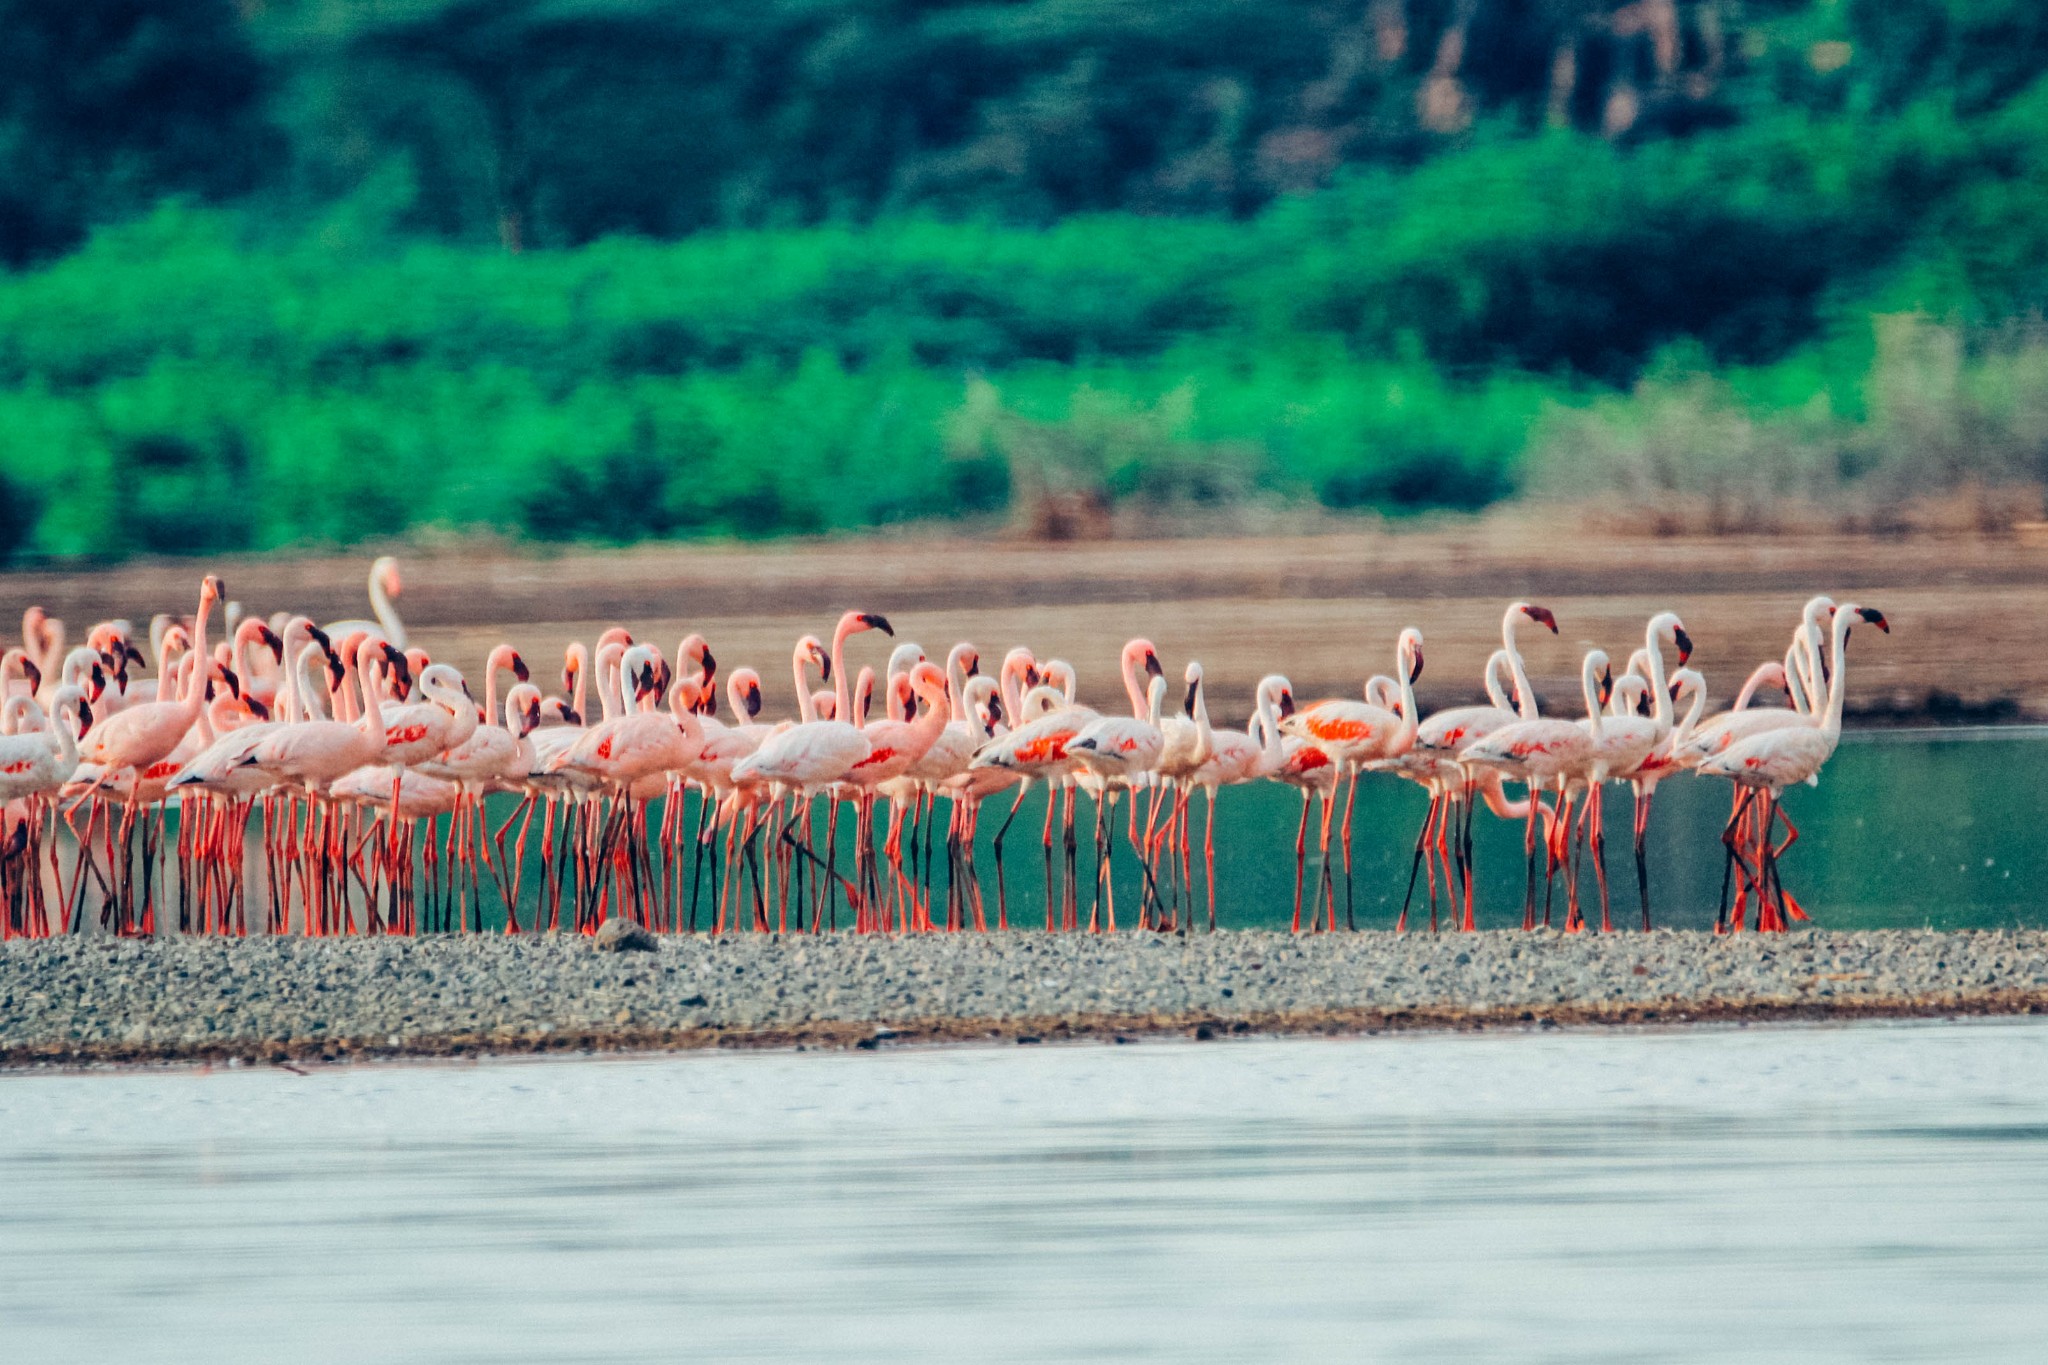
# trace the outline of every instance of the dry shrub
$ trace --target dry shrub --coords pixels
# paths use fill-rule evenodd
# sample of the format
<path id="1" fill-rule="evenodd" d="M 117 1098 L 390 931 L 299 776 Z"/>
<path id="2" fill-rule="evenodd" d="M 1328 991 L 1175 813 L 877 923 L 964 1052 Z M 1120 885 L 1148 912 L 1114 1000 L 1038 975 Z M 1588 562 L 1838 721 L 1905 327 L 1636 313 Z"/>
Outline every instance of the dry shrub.
<path id="1" fill-rule="evenodd" d="M 1865 421 L 1843 419 L 1825 391 L 1799 410 L 1760 412 L 1723 380 L 1708 374 L 1665 375 L 1643 380 L 1630 395 L 1548 412 L 1532 439 L 1530 488 L 1539 498 L 1578 503 L 1593 522 L 1660 534 L 1781 532 L 1827 528 L 1889 534 L 1924 532 L 2003 532 L 2041 517 L 2048 476 L 2048 337 L 2025 329 L 1972 339 L 1960 329 L 1904 313 L 1878 318 L 1876 357 L 1864 381 Z"/>
<path id="2" fill-rule="evenodd" d="M 1184 521 L 1188 513 L 1231 519 L 1253 499 L 1261 452 L 1251 443 L 1202 442 L 1185 435 L 1192 422 L 1193 392 L 1184 385 L 1149 403 L 1085 387 L 1072 394 L 1065 418 L 1045 421 L 1013 411 L 994 384 L 978 378 L 969 381 L 963 404 L 951 418 L 947 447 L 955 459 L 999 458 L 1009 472 L 1012 524 L 1018 535 L 1041 540 L 1101 539 L 1116 534 L 1144 534 L 1162 520 Z"/>

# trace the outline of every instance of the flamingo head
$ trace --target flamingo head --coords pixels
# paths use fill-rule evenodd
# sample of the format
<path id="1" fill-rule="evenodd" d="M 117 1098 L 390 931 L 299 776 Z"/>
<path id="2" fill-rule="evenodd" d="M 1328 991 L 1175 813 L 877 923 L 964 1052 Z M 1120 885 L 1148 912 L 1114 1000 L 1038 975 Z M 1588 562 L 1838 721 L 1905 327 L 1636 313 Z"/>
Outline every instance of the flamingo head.
<path id="1" fill-rule="evenodd" d="M 1603 664 L 1598 693 L 1598 699 L 1601 705 L 1605 706 L 1611 701 L 1614 688 L 1614 681 L 1611 666 Z"/>
<path id="2" fill-rule="evenodd" d="M 1296 707 L 1291 689 L 1284 688 L 1279 691 L 1277 705 L 1280 718 L 1285 719 L 1293 716 L 1296 712 Z"/>
<path id="3" fill-rule="evenodd" d="M 886 635 L 894 636 L 893 628 L 887 618 L 877 613 L 850 613 L 858 623 L 853 629 L 860 630 L 879 630 Z"/>
<path id="4" fill-rule="evenodd" d="M 961 655 L 961 664 L 964 676 L 971 678 L 979 676 L 979 668 L 980 658 L 977 650 L 970 647 Z"/>
<path id="5" fill-rule="evenodd" d="M 762 699 L 759 675 L 753 669 L 742 667 L 733 673 L 728 683 L 728 693 L 736 715 L 743 714 L 750 720 L 758 717 L 762 708 Z"/>
<path id="6" fill-rule="evenodd" d="M 216 665 L 215 667 L 221 681 L 232 695 L 238 700 L 242 698 L 241 682 L 239 677 L 233 669 L 224 666 Z"/>
<path id="7" fill-rule="evenodd" d="M 265 622 L 257 621 L 256 637 L 262 645 L 270 650 L 277 661 L 281 663 L 284 657 L 284 643 L 282 637 Z"/>
<path id="8" fill-rule="evenodd" d="M 33 661 L 24 655 L 18 660 L 23 676 L 27 680 L 31 694 L 40 692 L 42 684 L 42 671 Z"/>
<path id="9" fill-rule="evenodd" d="M 375 564 L 378 580 L 386 595 L 396 597 L 402 595 L 403 585 L 397 561 L 394 557 L 385 556 L 378 559 Z"/>
<path id="10" fill-rule="evenodd" d="M 211 604 L 224 600 L 227 595 L 223 580 L 214 575 L 207 575 L 202 579 L 201 596 L 201 604 Z"/>
<path id="11" fill-rule="evenodd" d="M 1866 623 L 1874 625 L 1884 633 L 1889 634 L 1890 630 L 1888 622 L 1883 613 L 1875 609 L 1857 607 L 1856 612 Z"/>
<path id="12" fill-rule="evenodd" d="M 1527 603 L 1519 604 L 1519 609 L 1523 615 L 1543 626 L 1554 634 L 1558 634 L 1558 625 L 1554 614 L 1547 608 Z"/>
<path id="13" fill-rule="evenodd" d="M 1408 680 L 1411 685 L 1421 678 L 1424 667 L 1424 657 L 1421 632 L 1411 629 L 1403 633 L 1410 658 Z"/>
<path id="14" fill-rule="evenodd" d="M 515 652 L 510 656 L 509 665 L 518 682 L 525 683 L 530 682 L 530 671 L 522 657 Z"/>
<path id="15" fill-rule="evenodd" d="M 1675 625 L 1673 629 L 1674 640 L 1678 653 L 1678 663 L 1683 666 L 1688 662 L 1693 649 L 1693 643 L 1689 635 L 1681 625 Z"/>
<path id="16" fill-rule="evenodd" d="M 818 668 L 823 682 L 828 683 L 832 682 L 832 670 L 831 657 L 823 643 L 814 636 L 807 635 L 798 642 L 798 654 L 807 665 Z"/>

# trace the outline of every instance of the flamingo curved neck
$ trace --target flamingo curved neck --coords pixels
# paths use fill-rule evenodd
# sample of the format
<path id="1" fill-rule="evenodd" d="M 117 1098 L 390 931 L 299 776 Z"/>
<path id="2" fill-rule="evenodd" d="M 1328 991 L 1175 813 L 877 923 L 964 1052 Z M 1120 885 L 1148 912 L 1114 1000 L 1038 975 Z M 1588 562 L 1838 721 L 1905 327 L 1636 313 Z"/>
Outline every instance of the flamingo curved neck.
<path id="1" fill-rule="evenodd" d="M 1830 655 L 1832 670 L 1827 696 L 1825 713 L 1820 722 L 1821 728 L 1831 735 L 1838 735 L 1841 729 L 1846 695 L 1844 683 L 1846 640 L 1851 626 L 1854 608 L 1838 610 L 1833 624 Z"/>
<path id="2" fill-rule="evenodd" d="M 1418 709 L 1413 686 L 1415 645 L 1411 643 L 1409 636 L 1405 632 L 1397 648 L 1397 683 L 1402 709 L 1401 719 L 1394 736 L 1395 748 L 1404 749 L 1410 746 L 1418 729 Z"/>
<path id="3" fill-rule="evenodd" d="M 1649 681 L 1653 696 L 1654 717 L 1658 725 L 1668 729 L 1672 722 L 1672 711 L 1667 676 L 1662 655 L 1662 635 L 1666 624 L 1675 624 L 1675 620 L 1665 613 L 1653 618 L 1646 630 L 1646 647 Z"/>
<path id="4" fill-rule="evenodd" d="M 1503 643 L 1516 693 L 1517 711 L 1523 720 L 1536 719 L 1539 715 L 1534 693 L 1529 681 L 1525 666 L 1517 645 L 1517 632 L 1521 613 L 1517 607 L 1511 607 L 1503 618 Z"/>
<path id="5" fill-rule="evenodd" d="M 378 665 L 376 647 L 372 642 L 366 641 L 358 648 L 356 674 L 362 709 L 360 716 L 360 730 L 366 741 L 380 751 L 385 745 L 385 732 L 382 709 L 381 688 L 375 685 L 371 675 Z"/>
<path id="6" fill-rule="evenodd" d="M 1597 743 L 1603 738 L 1602 719 L 1602 709 L 1598 697 L 1598 666 L 1595 662 L 1596 655 L 1589 654 L 1582 665 L 1582 690 L 1587 708 L 1590 731 L 1593 740 Z"/>
<path id="7" fill-rule="evenodd" d="M 384 566 L 381 562 L 372 568 L 368 583 L 368 592 L 374 616 L 388 641 L 396 648 L 403 650 L 407 643 L 403 625 L 390 598 L 383 587 Z"/>
<path id="8" fill-rule="evenodd" d="M 1148 704 L 1147 689 L 1139 680 L 1139 665 L 1136 657 L 1128 649 L 1121 660 L 1120 671 L 1134 718 L 1144 718 Z"/>

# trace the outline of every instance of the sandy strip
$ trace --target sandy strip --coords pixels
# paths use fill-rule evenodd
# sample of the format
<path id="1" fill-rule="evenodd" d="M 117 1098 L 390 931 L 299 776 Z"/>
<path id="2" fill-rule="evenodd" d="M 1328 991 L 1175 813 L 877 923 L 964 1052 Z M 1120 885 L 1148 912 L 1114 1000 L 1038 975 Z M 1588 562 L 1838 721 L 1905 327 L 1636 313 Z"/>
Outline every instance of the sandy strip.
<path id="1" fill-rule="evenodd" d="M 1306 938 L 1256 931 L 1187 936 L 975 936 L 665 939 L 657 952 L 604 953 L 578 937 L 522 939 L 157 941 L 61 940 L 0 945 L 0 1066 L 299 1060 L 731 1047 L 868 1047 L 914 1043 L 1269 1034 L 1351 1034 L 1390 1030 L 2048 1013 L 2048 931 L 1822 933 L 1720 940 L 1687 930 L 1597 937 L 1501 932 L 1435 938 L 1374 933 Z"/>

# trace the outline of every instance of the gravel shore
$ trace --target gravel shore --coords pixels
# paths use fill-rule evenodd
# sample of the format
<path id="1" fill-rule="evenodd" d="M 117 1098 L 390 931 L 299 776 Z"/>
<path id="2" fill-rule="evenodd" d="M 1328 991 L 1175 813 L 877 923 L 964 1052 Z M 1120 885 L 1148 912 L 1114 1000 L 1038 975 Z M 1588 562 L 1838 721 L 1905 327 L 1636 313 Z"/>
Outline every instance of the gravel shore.
<path id="1" fill-rule="evenodd" d="M 0 1065 L 290 1059 L 729 1046 L 871 1046 L 900 1042 L 1276 1032 L 1356 1032 L 1405 1027 L 1445 1028 L 2048 1011 L 2048 931 L 1811 933 L 1719 940 L 1693 931 L 1594 937 L 1504 932 L 1434 938 L 1373 933 L 1302 938 L 1265 932 L 1107 937 L 1021 933 L 981 936 L 664 939 L 656 952 L 601 952 L 586 938 L 375 940 L 113 941 L 89 938 L 0 944 Z"/>

